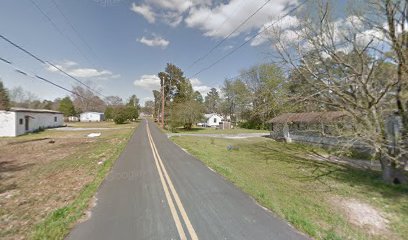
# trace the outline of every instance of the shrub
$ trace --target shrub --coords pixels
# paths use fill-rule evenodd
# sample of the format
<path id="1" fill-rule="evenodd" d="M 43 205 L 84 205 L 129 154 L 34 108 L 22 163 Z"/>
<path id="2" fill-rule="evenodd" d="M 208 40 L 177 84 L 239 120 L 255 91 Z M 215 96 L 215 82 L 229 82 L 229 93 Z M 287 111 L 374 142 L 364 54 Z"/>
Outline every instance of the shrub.
<path id="1" fill-rule="evenodd" d="M 128 114 L 126 108 L 122 107 L 118 107 L 120 108 L 116 108 L 113 112 L 113 119 L 116 125 L 117 124 L 124 124 L 128 119 Z"/>

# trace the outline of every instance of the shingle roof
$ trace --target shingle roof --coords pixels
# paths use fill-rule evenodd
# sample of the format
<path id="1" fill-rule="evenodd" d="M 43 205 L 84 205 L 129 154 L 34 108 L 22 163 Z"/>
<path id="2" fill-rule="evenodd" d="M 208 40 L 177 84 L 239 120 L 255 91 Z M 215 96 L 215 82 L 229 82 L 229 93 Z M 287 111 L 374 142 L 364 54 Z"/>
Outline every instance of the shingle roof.
<path id="1" fill-rule="evenodd" d="M 347 112 L 337 111 L 331 111 L 327 112 L 316 112 L 294 113 L 285 113 L 274 118 L 268 121 L 270 123 L 285 123 L 289 122 L 298 123 L 310 123 L 331 122 L 335 121 L 338 119 L 342 117 L 347 116 Z"/>

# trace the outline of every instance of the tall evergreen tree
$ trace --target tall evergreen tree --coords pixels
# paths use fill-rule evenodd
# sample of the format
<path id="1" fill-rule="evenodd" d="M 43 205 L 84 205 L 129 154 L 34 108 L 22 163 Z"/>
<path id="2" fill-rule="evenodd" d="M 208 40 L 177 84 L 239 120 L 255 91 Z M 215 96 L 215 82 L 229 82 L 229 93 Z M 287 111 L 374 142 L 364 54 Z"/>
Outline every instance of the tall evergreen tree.
<path id="1" fill-rule="evenodd" d="M 0 83 L 0 110 L 9 110 L 10 106 L 10 103 L 8 91 L 4 86 L 1 80 Z"/>
<path id="2" fill-rule="evenodd" d="M 70 98 L 67 96 L 60 101 L 59 105 L 58 110 L 63 113 L 66 117 L 75 115 L 76 113 L 74 105 Z"/>

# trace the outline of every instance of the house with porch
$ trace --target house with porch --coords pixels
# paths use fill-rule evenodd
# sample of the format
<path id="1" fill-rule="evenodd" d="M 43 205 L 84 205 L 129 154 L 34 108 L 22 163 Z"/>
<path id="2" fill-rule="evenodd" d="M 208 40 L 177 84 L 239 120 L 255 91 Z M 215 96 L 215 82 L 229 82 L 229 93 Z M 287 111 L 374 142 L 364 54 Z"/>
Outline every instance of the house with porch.
<path id="1" fill-rule="evenodd" d="M 298 142 L 306 142 L 322 144 L 336 144 L 338 139 L 330 137 L 334 135 L 338 125 L 343 123 L 347 120 L 348 116 L 346 112 L 338 111 L 328 111 L 326 112 L 314 112 L 292 113 L 284 113 L 268 121 L 270 124 L 271 131 L 270 136 L 275 139 L 283 139 L 287 142 L 297 141 Z"/>

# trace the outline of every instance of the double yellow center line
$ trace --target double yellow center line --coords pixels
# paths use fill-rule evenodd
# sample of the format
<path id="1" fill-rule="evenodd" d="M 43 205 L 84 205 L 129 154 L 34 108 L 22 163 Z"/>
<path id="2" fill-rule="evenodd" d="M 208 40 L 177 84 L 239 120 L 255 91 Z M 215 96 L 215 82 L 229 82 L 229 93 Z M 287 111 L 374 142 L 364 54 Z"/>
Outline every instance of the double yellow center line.
<path id="1" fill-rule="evenodd" d="M 187 238 L 178 214 L 175 204 L 176 204 L 182 218 L 184 222 L 188 232 L 192 240 L 198 240 L 197 235 L 190 221 L 181 201 L 167 172 L 167 171 L 159 154 L 150 132 L 148 121 L 146 119 L 146 127 L 148 138 L 155 162 L 155 164 L 159 173 L 161 183 L 163 187 L 168 204 L 174 221 L 181 240 L 186 240 Z"/>

